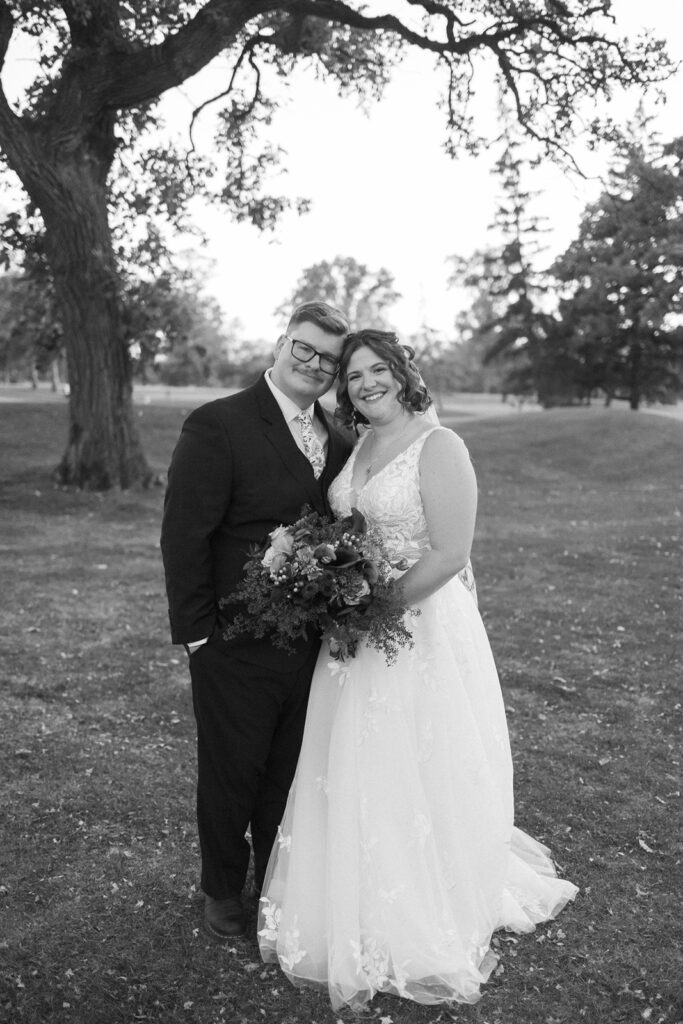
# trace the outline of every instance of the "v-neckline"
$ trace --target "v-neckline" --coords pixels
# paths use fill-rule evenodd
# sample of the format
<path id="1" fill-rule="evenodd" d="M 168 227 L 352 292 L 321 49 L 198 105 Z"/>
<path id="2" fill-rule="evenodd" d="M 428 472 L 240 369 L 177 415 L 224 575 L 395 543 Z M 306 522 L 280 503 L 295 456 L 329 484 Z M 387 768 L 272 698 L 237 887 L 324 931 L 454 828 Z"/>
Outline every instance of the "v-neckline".
<path id="1" fill-rule="evenodd" d="M 415 444 L 427 434 L 432 432 L 437 426 L 431 426 L 422 432 L 378 470 L 366 478 L 366 479 L 360 487 L 354 487 L 355 464 L 357 460 L 357 456 L 360 451 L 361 447 L 365 445 L 367 437 L 371 434 L 369 430 L 365 435 L 355 451 L 351 471 L 350 489 L 356 500 L 365 488 L 399 458 L 412 448 Z"/>

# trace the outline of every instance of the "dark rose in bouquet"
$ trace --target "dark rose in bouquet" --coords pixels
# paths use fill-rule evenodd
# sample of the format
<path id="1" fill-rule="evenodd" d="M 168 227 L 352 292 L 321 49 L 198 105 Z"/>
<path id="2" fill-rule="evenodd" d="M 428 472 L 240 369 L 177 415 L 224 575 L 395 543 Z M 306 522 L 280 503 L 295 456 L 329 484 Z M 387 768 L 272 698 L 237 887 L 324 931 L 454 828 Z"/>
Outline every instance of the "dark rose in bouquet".
<path id="1" fill-rule="evenodd" d="M 245 568 L 244 580 L 236 590 L 221 601 L 221 607 L 243 605 L 223 634 L 226 640 L 246 631 L 257 637 L 269 636 L 275 645 L 292 651 L 292 642 L 314 630 L 327 642 L 333 659 L 344 660 L 354 655 L 361 640 L 384 653 L 388 664 L 392 664 L 401 646 L 412 646 L 412 636 L 405 623 L 406 608 L 393 570 L 405 568 L 404 564 L 392 563 L 379 533 L 368 527 L 362 514 L 354 508 L 350 517 L 334 520 L 304 508 L 302 517 L 290 526 L 280 526 L 271 532 L 266 543 L 252 550 Z"/>

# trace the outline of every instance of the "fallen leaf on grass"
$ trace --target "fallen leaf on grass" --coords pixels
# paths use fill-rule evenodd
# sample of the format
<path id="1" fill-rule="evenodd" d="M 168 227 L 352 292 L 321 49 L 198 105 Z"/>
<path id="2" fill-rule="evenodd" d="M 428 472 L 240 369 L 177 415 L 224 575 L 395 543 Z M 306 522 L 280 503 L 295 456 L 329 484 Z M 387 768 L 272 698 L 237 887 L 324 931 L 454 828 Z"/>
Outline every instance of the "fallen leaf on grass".
<path id="1" fill-rule="evenodd" d="M 651 854 L 655 852 L 645 841 L 639 838 L 638 841 L 639 846 L 646 852 Z"/>

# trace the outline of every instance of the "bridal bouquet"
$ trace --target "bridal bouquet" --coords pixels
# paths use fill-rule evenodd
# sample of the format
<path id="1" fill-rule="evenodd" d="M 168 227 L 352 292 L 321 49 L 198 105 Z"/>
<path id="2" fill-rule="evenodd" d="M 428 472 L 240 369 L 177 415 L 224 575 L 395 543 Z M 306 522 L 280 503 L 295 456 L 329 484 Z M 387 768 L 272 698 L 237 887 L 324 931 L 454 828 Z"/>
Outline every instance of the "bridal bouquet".
<path id="1" fill-rule="evenodd" d="M 388 665 L 394 661 L 400 648 L 413 645 L 412 636 L 404 621 L 405 606 L 402 602 L 400 588 L 392 576 L 392 568 L 405 568 L 404 564 L 392 565 L 380 534 L 368 527 L 362 514 L 354 508 L 350 517 L 334 520 L 304 508 L 302 517 L 291 525 L 278 527 L 270 533 L 267 542 L 251 550 L 243 581 L 236 590 L 220 602 L 221 607 L 242 603 L 246 608 L 237 614 L 222 635 L 228 640 L 247 630 L 256 637 L 269 636 L 275 645 L 287 651 L 292 651 L 292 640 L 307 636 L 310 629 L 320 632 L 334 659 L 342 661 L 353 656 L 361 639 L 384 653 Z"/>

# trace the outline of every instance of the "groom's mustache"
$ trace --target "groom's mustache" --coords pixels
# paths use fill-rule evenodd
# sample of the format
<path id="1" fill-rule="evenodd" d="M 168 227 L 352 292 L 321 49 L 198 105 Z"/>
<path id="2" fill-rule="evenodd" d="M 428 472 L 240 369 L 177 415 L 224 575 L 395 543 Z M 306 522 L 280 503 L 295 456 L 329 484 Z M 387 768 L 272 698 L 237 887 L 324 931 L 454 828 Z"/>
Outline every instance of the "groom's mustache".
<path id="1" fill-rule="evenodd" d="M 307 376 L 317 380 L 322 380 L 326 378 L 326 375 L 320 370 L 300 370 L 300 372 Z"/>

